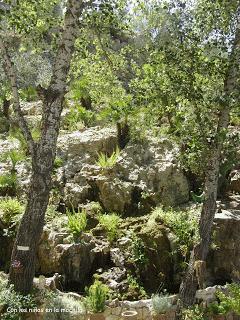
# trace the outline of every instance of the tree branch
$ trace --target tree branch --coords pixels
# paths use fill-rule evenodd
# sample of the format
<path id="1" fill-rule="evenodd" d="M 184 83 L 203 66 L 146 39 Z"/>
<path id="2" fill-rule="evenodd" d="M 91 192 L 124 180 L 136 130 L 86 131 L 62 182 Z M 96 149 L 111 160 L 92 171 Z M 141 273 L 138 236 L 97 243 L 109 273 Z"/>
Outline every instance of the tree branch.
<path id="1" fill-rule="evenodd" d="M 13 99 L 12 97 L 13 104 L 13 108 L 18 121 L 19 126 L 25 138 L 30 152 L 32 156 L 33 156 L 35 148 L 35 144 L 31 133 L 28 125 L 25 119 L 22 111 L 21 108 L 18 90 L 18 88 L 16 76 L 16 71 L 14 66 L 9 55 L 6 47 L 2 38 L 2 36 L 0 36 L 0 50 L 2 53 L 6 74 L 10 82 L 12 91 Z"/>

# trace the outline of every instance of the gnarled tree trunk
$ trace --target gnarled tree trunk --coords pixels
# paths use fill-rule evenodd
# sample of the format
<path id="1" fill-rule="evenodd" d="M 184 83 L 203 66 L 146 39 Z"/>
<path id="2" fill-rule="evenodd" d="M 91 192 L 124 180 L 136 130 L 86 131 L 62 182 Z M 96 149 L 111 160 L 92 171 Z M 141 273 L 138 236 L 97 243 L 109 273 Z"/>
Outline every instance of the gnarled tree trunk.
<path id="1" fill-rule="evenodd" d="M 32 287 L 35 270 L 35 259 L 37 247 L 40 239 L 44 223 L 44 218 L 48 203 L 52 182 L 51 176 L 55 157 L 57 140 L 59 131 L 60 121 L 66 87 L 67 77 L 71 59 L 78 30 L 80 16 L 84 7 L 83 0 L 68 0 L 64 24 L 64 28 L 61 41 L 53 69 L 53 73 L 50 84 L 47 90 L 42 90 L 43 102 L 41 137 L 38 143 L 34 142 L 27 124 L 22 114 L 19 99 L 15 70 L 3 41 L 0 37 L 0 48 L 2 52 L 5 64 L 5 69 L 12 86 L 13 96 L 13 105 L 21 129 L 28 143 L 32 158 L 32 174 L 28 196 L 27 206 L 19 227 L 16 239 L 12 253 L 9 280 L 14 286 L 15 290 L 23 294 L 29 293 Z"/>

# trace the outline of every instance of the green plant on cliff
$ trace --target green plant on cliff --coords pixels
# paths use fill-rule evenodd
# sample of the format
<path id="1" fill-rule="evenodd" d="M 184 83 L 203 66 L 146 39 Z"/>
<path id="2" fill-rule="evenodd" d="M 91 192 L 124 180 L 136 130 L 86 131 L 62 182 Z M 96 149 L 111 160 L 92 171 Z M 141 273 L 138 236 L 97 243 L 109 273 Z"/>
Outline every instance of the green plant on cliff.
<path id="1" fill-rule="evenodd" d="M 105 309 L 106 301 L 108 297 L 109 293 L 108 287 L 100 281 L 99 280 L 95 280 L 94 282 L 87 290 L 86 304 L 89 311 L 95 313 L 99 313 L 104 311 Z"/>
<path id="2" fill-rule="evenodd" d="M 177 246 L 177 250 L 184 258 L 185 261 L 188 256 L 191 249 L 196 242 L 198 238 L 198 214 L 196 209 L 188 211 L 174 210 L 170 208 L 166 210 L 161 207 L 157 207 L 152 213 L 148 223 L 152 223 L 154 221 L 158 221 L 163 223 L 171 229 L 175 237 Z"/>
<path id="3" fill-rule="evenodd" d="M 98 166 L 104 169 L 113 167 L 116 163 L 120 154 L 120 152 L 119 147 L 116 147 L 116 149 L 109 157 L 107 154 L 103 153 L 102 152 L 98 153 L 98 159 L 96 163 Z"/>
<path id="4" fill-rule="evenodd" d="M 18 189 L 18 182 L 16 173 L 7 173 L 0 175 L 0 191 L 1 195 L 5 195 L 12 196 L 16 194 Z"/>
<path id="5" fill-rule="evenodd" d="M 105 230 L 107 234 L 107 237 L 110 242 L 112 242 L 117 239 L 119 232 L 119 224 L 121 220 L 121 218 L 115 213 L 111 213 L 113 214 L 100 214 L 98 217 L 99 222 L 100 224 Z"/>
<path id="6" fill-rule="evenodd" d="M 68 220 L 68 228 L 75 238 L 79 238 L 83 231 L 85 231 L 87 226 L 87 216 L 85 211 L 83 210 L 79 210 L 79 208 L 76 212 L 74 208 L 71 210 L 73 211 L 67 210 Z"/>
<path id="7" fill-rule="evenodd" d="M 232 283 L 227 286 L 227 291 L 226 293 L 219 291 L 216 294 L 216 295 L 220 301 L 219 307 L 222 308 L 227 311 L 233 311 L 238 315 L 240 315 L 240 285 L 236 283 Z"/>
<path id="8" fill-rule="evenodd" d="M 8 198 L 0 200 L 0 213 L 1 219 L 5 224 L 9 225 L 15 222 L 16 218 L 16 216 L 18 216 L 23 213 L 24 209 L 24 205 L 18 200 L 15 198 Z"/>

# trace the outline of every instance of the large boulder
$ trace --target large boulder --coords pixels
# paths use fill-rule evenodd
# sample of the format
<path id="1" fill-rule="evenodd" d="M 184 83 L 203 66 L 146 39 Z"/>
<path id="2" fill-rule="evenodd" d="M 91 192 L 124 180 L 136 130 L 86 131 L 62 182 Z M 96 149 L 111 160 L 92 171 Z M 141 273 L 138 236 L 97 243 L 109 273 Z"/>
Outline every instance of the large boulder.
<path id="1" fill-rule="evenodd" d="M 228 210 L 222 210 L 215 215 L 214 223 L 213 238 L 213 243 L 214 245 L 209 254 L 207 263 L 208 271 L 208 284 L 224 284 L 227 282 L 237 281 L 238 283 L 240 280 L 240 213 L 240 209 L 230 209 Z"/>

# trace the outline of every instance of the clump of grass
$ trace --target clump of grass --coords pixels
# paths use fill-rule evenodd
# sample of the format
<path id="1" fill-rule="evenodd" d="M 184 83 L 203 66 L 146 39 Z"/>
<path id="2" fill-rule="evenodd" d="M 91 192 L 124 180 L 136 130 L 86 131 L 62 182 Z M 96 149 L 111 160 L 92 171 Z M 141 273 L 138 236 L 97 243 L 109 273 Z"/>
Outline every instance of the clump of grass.
<path id="1" fill-rule="evenodd" d="M 16 193 L 18 188 L 18 184 L 17 177 L 16 173 L 12 172 L 13 173 L 8 173 L 0 175 L 0 191 L 1 195 L 6 196 L 6 195 L 10 196 L 14 196 Z"/>
<path id="2" fill-rule="evenodd" d="M 111 242 L 112 242 L 117 239 L 119 232 L 119 224 L 121 220 L 121 218 L 115 213 L 111 213 L 113 214 L 105 214 L 99 215 L 98 219 L 101 226 L 103 226 L 106 231 L 108 240 Z"/>
<path id="3" fill-rule="evenodd" d="M 116 163 L 120 154 L 120 151 L 118 147 L 117 147 L 115 151 L 109 156 L 107 154 L 100 152 L 102 153 L 98 153 L 98 159 L 96 163 L 96 164 L 102 168 L 109 168 L 113 167 Z"/>
<path id="4" fill-rule="evenodd" d="M 14 198 L 8 198 L 0 200 L 0 205 L 1 219 L 5 224 L 10 225 L 16 221 L 16 216 L 18 216 L 23 213 L 24 209 L 24 206 L 18 199 Z"/>
<path id="5" fill-rule="evenodd" d="M 82 232 L 86 230 L 87 224 L 87 218 L 86 211 L 84 210 L 79 210 L 79 208 L 76 212 L 74 208 L 73 207 L 72 212 L 69 210 L 67 210 L 68 220 L 68 227 L 69 231 L 73 234 L 74 238 L 78 238 L 81 236 Z"/>

